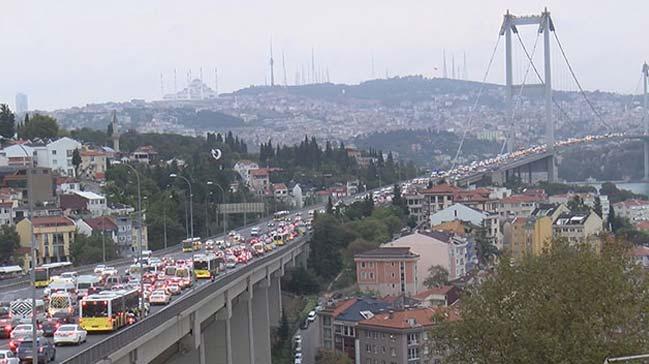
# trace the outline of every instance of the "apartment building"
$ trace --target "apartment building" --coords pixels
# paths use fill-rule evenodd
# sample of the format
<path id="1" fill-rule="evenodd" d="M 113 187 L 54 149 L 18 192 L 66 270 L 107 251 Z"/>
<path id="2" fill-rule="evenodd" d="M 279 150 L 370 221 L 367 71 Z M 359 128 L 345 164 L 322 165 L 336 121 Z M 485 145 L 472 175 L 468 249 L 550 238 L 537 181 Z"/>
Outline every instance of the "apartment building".
<path id="1" fill-rule="evenodd" d="M 357 333 L 360 349 L 356 363 L 367 364 L 421 364 L 425 363 L 438 364 L 442 362 L 443 356 L 432 350 L 429 335 L 429 331 L 434 330 L 437 320 L 446 319 L 455 320 L 459 318 L 455 311 L 440 307 L 429 307 L 398 311 L 392 311 L 375 314 L 365 320 L 359 322 L 357 326 Z"/>
<path id="2" fill-rule="evenodd" d="M 456 221 L 468 222 L 476 227 L 484 227 L 488 238 L 492 239 L 495 245 L 500 249 L 502 248 L 502 235 L 500 230 L 499 215 L 495 213 L 491 213 L 472 207 L 467 206 L 461 203 L 456 203 L 451 206 L 435 213 L 430 216 L 430 222 L 431 228 L 447 222 Z"/>
<path id="3" fill-rule="evenodd" d="M 564 204 L 541 204 L 528 216 L 517 216 L 513 220 L 503 223 L 504 239 L 504 249 L 508 251 L 514 259 L 519 259 L 526 255 L 539 255 L 547 244 L 553 237 L 553 224 L 561 215 L 570 212 Z"/>
<path id="4" fill-rule="evenodd" d="M 354 255 L 354 261 L 356 265 L 356 277 L 359 290 L 375 292 L 382 296 L 414 295 L 418 292 L 417 263 L 419 259 L 419 255 L 412 253 L 409 247 L 382 247 Z"/>
<path id="5" fill-rule="evenodd" d="M 38 248 L 37 265 L 54 262 L 69 260 L 69 251 L 70 245 L 74 240 L 76 229 L 74 221 L 64 216 L 42 216 L 33 218 L 33 233 Z M 23 219 L 16 224 L 16 229 L 20 239 L 20 246 L 23 248 L 31 248 L 31 228 L 32 222 L 28 219 Z M 31 260 L 28 253 L 25 258 L 25 267 L 30 267 Z"/>
<path id="6" fill-rule="evenodd" d="M 603 231 L 602 219 L 592 211 L 588 213 L 568 213 L 560 215 L 554 223 L 553 228 L 554 235 L 566 239 L 571 243 L 582 243 L 586 242 L 592 244 L 597 250 L 599 247 L 599 240 L 596 236 Z"/>

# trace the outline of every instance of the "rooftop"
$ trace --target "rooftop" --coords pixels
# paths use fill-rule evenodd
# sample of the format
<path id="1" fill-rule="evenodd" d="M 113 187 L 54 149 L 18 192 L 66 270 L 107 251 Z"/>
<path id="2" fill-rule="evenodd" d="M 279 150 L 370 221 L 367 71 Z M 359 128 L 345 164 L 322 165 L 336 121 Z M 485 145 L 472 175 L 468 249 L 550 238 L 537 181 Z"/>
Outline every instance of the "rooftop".
<path id="1" fill-rule="evenodd" d="M 415 258 L 419 256 L 411 252 L 409 247 L 382 247 L 374 249 L 358 254 L 353 257 L 358 258 Z"/>
<path id="2" fill-rule="evenodd" d="M 439 316 L 443 319 L 455 320 L 459 319 L 459 315 L 456 310 L 440 307 L 433 307 L 429 308 L 422 308 L 409 310 L 390 312 L 386 312 L 378 314 L 369 319 L 359 322 L 359 326 L 366 326 L 381 327 L 389 329 L 408 329 L 425 326 L 430 326 L 438 322 L 434 317 Z"/>
<path id="3" fill-rule="evenodd" d="M 44 227 L 65 226 L 75 226 L 74 222 L 68 218 L 63 216 L 44 216 L 40 217 L 33 217 L 32 221 L 34 227 Z"/>

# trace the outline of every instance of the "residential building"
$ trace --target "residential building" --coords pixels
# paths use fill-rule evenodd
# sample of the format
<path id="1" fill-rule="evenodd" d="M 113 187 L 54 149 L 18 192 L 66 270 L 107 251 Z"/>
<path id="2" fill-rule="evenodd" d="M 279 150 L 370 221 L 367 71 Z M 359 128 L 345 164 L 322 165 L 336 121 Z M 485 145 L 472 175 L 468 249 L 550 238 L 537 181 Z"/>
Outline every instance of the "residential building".
<path id="1" fill-rule="evenodd" d="M 354 261 L 356 265 L 356 276 L 358 287 L 361 291 L 366 291 L 377 292 L 380 296 L 395 295 L 413 295 L 418 292 L 417 269 L 418 255 L 412 253 L 408 247 L 382 247 L 354 255 Z"/>
<path id="2" fill-rule="evenodd" d="M 55 179 L 56 187 L 56 195 L 68 193 L 72 190 L 81 190 L 81 186 L 80 182 L 75 179 L 68 177 L 57 176 Z"/>
<path id="3" fill-rule="evenodd" d="M 649 200 L 630 199 L 613 204 L 615 216 L 628 219 L 632 222 L 649 220 Z"/>
<path id="4" fill-rule="evenodd" d="M 607 195 L 600 195 L 593 193 L 566 193 L 568 194 L 553 195 L 548 197 L 548 201 L 551 203 L 568 205 L 569 202 L 578 196 L 582 200 L 584 205 L 592 209 L 594 209 L 596 199 L 598 196 L 600 200 L 600 204 L 602 211 L 602 219 L 607 220 L 610 209 L 610 204 Z"/>
<path id="5" fill-rule="evenodd" d="M 287 186 L 283 183 L 275 183 L 273 184 L 272 185 L 272 192 L 275 199 L 278 200 L 287 201 L 289 196 Z"/>
<path id="6" fill-rule="evenodd" d="M 432 228 L 443 223 L 457 220 L 470 223 L 477 227 L 485 227 L 487 237 L 491 239 L 496 247 L 502 250 L 502 236 L 500 230 L 500 225 L 497 213 L 489 213 L 473 207 L 466 206 L 461 203 L 456 203 L 447 208 L 436 212 L 430 216 L 430 223 Z"/>
<path id="7" fill-rule="evenodd" d="M 72 190 L 67 194 L 59 195 L 59 203 L 61 208 L 69 213 L 82 214 L 88 213 L 94 216 L 99 216 L 105 214 L 107 211 L 106 198 L 103 196 L 93 192 L 85 191 Z"/>
<path id="8" fill-rule="evenodd" d="M 503 228 L 504 232 L 504 248 L 511 254 L 514 259 L 519 259 L 526 255 L 539 255 L 546 246 L 553 238 L 553 224 L 561 215 L 570 212 L 564 204 L 541 204 L 528 216 L 516 216 L 513 220 L 505 222 Z"/>
<path id="9" fill-rule="evenodd" d="M 634 246 L 633 250 L 632 251 L 632 256 L 635 262 L 644 268 L 649 269 L 649 247 L 641 246 Z"/>
<path id="10" fill-rule="evenodd" d="M 270 184 L 270 173 L 269 169 L 265 168 L 260 168 L 258 169 L 254 169 L 249 171 L 250 179 L 250 186 L 257 194 L 262 195 L 266 194 L 268 192 Z"/>
<path id="11" fill-rule="evenodd" d="M 444 285 L 446 286 L 434 287 L 421 292 L 414 296 L 414 298 L 420 300 L 420 306 L 426 307 L 439 306 L 449 306 L 454 304 L 459 301 L 460 294 L 460 290 L 458 287 L 449 285 Z"/>
<path id="12" fill-rule="evenodd" d="M 461 189 L 455 186 L 447 184 L 439 184 L 423 190 L 420 192 L 424 195 L 425 210 L 428 215 L 433 214 L 436 212 L 447 208 L 454 203 L 454 197 L 457 192 L 461 190 Z"/>
<path id="13" fill-rule="evenodd" d="M 135 244 L 137 244 L 137 239 L 133 240 L 134 232 L 133 222 L 130 216 L 123 215 L 121 216 L 114 216 L 114 221 L 117 226 L 117 241 L 116 246 L 118 250 L 120 256 L 125 257 L 131 255 L 133 251 L 132 249 Z"/>
<path id="14" fill-rule="evenodd" d="M 600 241 L 597 236 L 603 229 L 603 221 L 598 215 L 591 211 L 588 213 L 571 213 L 561 214 L 554 223 L 553 227 L 554 235 L 566 239 L 571 243 L 583 243 L 585 242 L 593 245 L 598 250 Z"/>
<path id="15" fill-rule="evenodd" d="M 321 341 L 320 346 L 328 349 L 332 349 L 346 354 L 350 359 L 355 360 L 360 349 L 356 328 L 359 322 L 371 317 L 375 314 L 381 312 L 386 311 L 392 308 L 391 304 L 382 299 L 366 297 L 359 297 L 342 301 L 326 307 L 317 315 L 320 322 L 320 335 Z"/>
<path id="16" fill-rule="evenodd" d="M 46 144 L 45 148 L 36 148 L 38 167 L 48 167 L 64 176 L 76 176 L 76 172 L 72 160 L 74 150 L 82 147 L 81 143 L 68 137 L 63 137 Z M 46 155 L 41 152 L 44 150 Z"/>
<path id="17" fill-rule="evenodd" d="M 14 211 L 15 206 L 16 208 L 16 203 L 10 201 L 8 202 L 0 202 L 0 225 L 13 225 L 15 216 Z"/>
<path id="18" fill-rule="evenodd" d="M 251 178 L 250 171 L 252 170 L 259 169 L 259 165 L 253 161 L 247 160 L 240 160 L 235 164 L 233 168 L 240 176 L 242 181 L 247 185 L 251 185 Z"/>
<path id="19" fill-rule="evenodd" d="M 28 171 L 31 171 L 32 191 L 32 202 L 36 205 L 47 205 L 56 203 L 55 192 L 55 185 L 54 178 L 49 168 L 43 168 L 39 167 L 33 168 L 13 166 L 0 167 L 0 178 L 2 187 L 10 188 L 20 193 L 20 201 L 22 205 L 26 205 L 29 201 L 28 175 Z"/>
<path id="20" fill-rule="evenodd" d="M 138 147 L 135 151 L 131 153 L 129 160 L 135 162 L 141 163 L 150 164 L 157 161 L 158 154 L 153 147 L 148 145 Z"/>
<path id="21" fill-rule="evenodd" d="M 78 171 L 84 178 L 96 180 L 100 181 L 105 179 L 105 174 L 107 166 L 107 153 L 99 149 L 98 150 L 85 148 L 80 151 L 81 163 Z"/>
<path id="22" fill-rule="evenodd" d="M 54 262 L 69 260 L 69 251 L 70 245 L 74 240 L 76 229 L 74 221 L 64 216 L 44 216 L 42 217 L 33 217 L 33 231 L 34 237 L 38 251 L 37 260 L 37 265 Z M 20 238 L 20 246 L 27 249 L 31 247 L 31 223 L 29 219 L 23 219 L 16 224 L 16 229 Z M 28 254 L 25 258 L 25 267 L 31 267 L 31 260 Z"/>
<path id="23" fill-rule="evenodd" d="M 517 195 L 513 195 L 503 198 L 500 202 L 500 206 L 497 212 L 502 220 L 512 219 L 515 217 L 520 216 L 525 217 L 530 215 L 539 204 L 545 201 L 545 197 L 537 195 L 525 194 L 519 194 Z"/>
<path id="24" fill-rule="evenodd" d="M 299 184 L 295 184 L 291 191 L 291 195 L 293 203 L 293 206 L 297 208 L 297 209 L 301 209 L 304 205 L 304 198 L 302 189 L 300 185 Z"/>
<path id="25" fill-rule="evenodd" d="M 424 199 L 424 195 L 415 189 L 408 191 L 402 196 L 406 201 L 409 213 L 409 216 L 413 216 L 418 225 L 425 223 L 428 216 L 428 209 L 424 209 L 425 200 Z"/>
<path id="26" fill-rule="evenodd" d="M 438 265 L 444 267 L 449 273 L 449 279 L 454 280 L 462 277 L 466 275 L 470 261 L 474 259 L 474 253 L 469 253 L 469 243 L 465 237 L 438 231 L 421 231 L 410 235 L 405 236 L 383 245 L 385 247 L 396 247 L 409 248 L 412 252 L 420 257 L 417 266 L 417 281 L 422 285 L 428 275 L 428 271 L 431 266 Z"/>
<path id="27" fill-rule="evenodd" d="M 118 227 L 113 218 L 108 216 L 100 216 L 93 218 L 86 218 L 77 220 L 76 223 L 78 232 L 87 236 L 91 236 L 93 233 L 102 234 L 107 239 L 109 239 L 115 243 L 117 243 L 117 237 Z"/>
<path id="28" fill-rule="evenodd" d="M 396 311 L 383 312 L 373 315 L 367 319 L 359 322 L 357 326 L 357 333 L 360 349 L 356 363 L 386 363 L 403 364 L 426 363 L 441 363 L 443 357 L 431 349 L 429 333 L 437 323 L 437 316 L 441 319 L 455 320 L 459 318 L 457 312 L 443 307 L 430 307 Z"/>

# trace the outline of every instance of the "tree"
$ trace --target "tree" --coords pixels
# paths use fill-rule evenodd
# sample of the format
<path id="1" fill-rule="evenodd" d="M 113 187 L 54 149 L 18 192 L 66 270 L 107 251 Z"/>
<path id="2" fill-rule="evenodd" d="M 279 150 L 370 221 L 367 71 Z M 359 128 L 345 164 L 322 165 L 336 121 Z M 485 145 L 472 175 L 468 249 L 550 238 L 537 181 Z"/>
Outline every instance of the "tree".
<path id="1" fill-rule="evenodd" d="M 113 127 L 113 126 L 112 122 L 108 124 L 107 129 L 106 136 L 107 138 L 111 138 L 112 137 L 114 132 Z"/>
<path id="2" fill-rule="evenodd" d="M 94 264 L 102 261 L 103 255 L 103 246 L 105 245 L 106 260 L 115 259 L 117 256 L 116 249 L 110 236 L 106 236 L 102 237 L 101 233 L 94 233 L 90 236 L 76 233 L 74 240 L 70 245 L 70 255 L 72 262 L 78 265 L 83 264 Z"/>
<path id="3" fill-rule="evenodd" d="M 449 273 L 447 269 L 439 265 L 434 265 L 428 268 L 429 275 L 423 282 L 424 286 L 430 289 L 434 287 L 438 287 L 446 285 L 449 283 Z"/>
<path id="4" fill-rule="evenodd" d="M 353 361 L 344 353 L 334 350 L 320 349 L 316 355 L 315 360 L 315 364 L 353 364 Z"/>
<path id="5" fill-rule="evenodd" d="M 285 342 L 288 338 L 290 334 L 290 329 L 287 317 L 284 311 L 282 309 L 282 315 L 280 321 L 280 325 L 278 329 L 278 334 L 280 341 L 281 342 Z"/>
<path id="6" fill-rule="evenodd" d="M 595 197 L 594 201 L 594 205 L 593 209 L 596 214 L 601 218 L 603 217 L 602 207 L 601 202 L 599 195 Z"/>
<path id="7" fill-rule="evenodd" d="M 46 115 L 35 114 L 30 118 L 26 117 L 25 122 L 19 129 L 19 136 L 24 139 L 33 139 L 37 138 L 44 139 L 53 138 L 57 136 L 59 132 L 59 127 L 56 119 Z"/>
<path id="8" fill-rule="evenodd" d="M 78 175 L 79 171 L 78 170 L 80 165 L 82 161 L 80 154 L 80 152 L 78 148 L 76 148 L 73 152 L 72 159 L 72 163 L 75 169 L 75 171 Z"/>
<path id="9" fill-rule="evenodd" d="M 12 112 L 7 104 L 0 104 L 0 136 L 7 138 L 13 138 L 15 133 L 15 114 Z"/>
<path id="10" fill-rule="evenodd" d="M 326 213 L 327 214 L 332 215 L 334 212 L 334 208 L 331 196 L 329 196 L 328 199 L 325 211 Z"/>
<path id="11" fill-rule="evenodd" d="M 489 264 L 494 257 L 498 256 L 499 252 L 497 248 L 493 243 L 492 239 L 487 236 L 487 229 L 485 225 L 484 227 L 485 222 L 483 220 L 483 224 L 477 229 L 476 238 L 476 243 L 478 259 L 480 265 L 484 266 Z"/>
<path id="12" fill-rule="evenodd" d="M 649 308 L 649 278 L 646 272 L 629 258 L 630 251 L 628 246 L 617 241 L 605 241 L 599 254 L 589 245 L 570 245 L 567 241 L 557 240 L 538 256 L 529 255 L 514 264 L 508 257 L 501 258 L 493 274 L 486 277 L 479 285 L 469 288 L 461 298 L 462 304 L 459 320 L 452 321 L 444 320 L 430 333 L 434 351 L 442 350 L 449 353 L 447 363 L 599 363 L 610 357 L 649 352 L 649 343 L 646 339 L 646 329 L 649 319 L 646 313 Z"/>
<path id="13" fill-rule="evenodd" d="M 286 290 L 297 295 L 309 295 L 318 293 L 320 286 L 313 273 L 302 266 L 297 267 L 297 268 L 290 270 L 286 276 L 286 285 L 285 283 Z"/>
<path id="14" fill-rule="evenodd" d="M 5 262 L 9 261 L 13 256 L 16 250 L 20 244 L 20 237 L 16 231 L 15 226 L 11 225 L 4 225 L 0 227 L 0 255 L 1 259 Z"/>
<path id="15" fill-rule="evenodd" d="M 589 207 L 584 204 L 583 200 L 579 195 L 575 195 L 567 204 L 568 209 L 573 213 L 587 213 L 590 209 Z"/>

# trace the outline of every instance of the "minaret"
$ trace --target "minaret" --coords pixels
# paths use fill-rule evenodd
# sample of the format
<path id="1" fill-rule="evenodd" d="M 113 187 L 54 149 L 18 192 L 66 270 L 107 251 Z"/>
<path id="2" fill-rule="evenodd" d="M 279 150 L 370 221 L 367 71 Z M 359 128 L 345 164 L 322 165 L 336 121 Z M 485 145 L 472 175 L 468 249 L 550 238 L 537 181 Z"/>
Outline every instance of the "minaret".
<path id="1" fill-rule="evenodd" d="M 111 137 L 113 142 L 113 148 L 115 152 L 119 152 L 120 151 L 119 144 L 119 137 L 120 139 L 116 113 L 115 109 L 113 112 L 112 125 L 112 133 Z"/>
<path id="2" fill-rule="evenodd" d="M 446 61 L 446 57 L 445 48 L 443 51 L 443 78 L 448 78 L 447 67 Z"/>
<path id="3" fill-rule="evenodd" d="M 271 87 L 273 87 L 275 85 L 274 80 L 274 64 L 273 53 L 272 40 L 271 38 L 270 45 L 270 77 Z"/>

